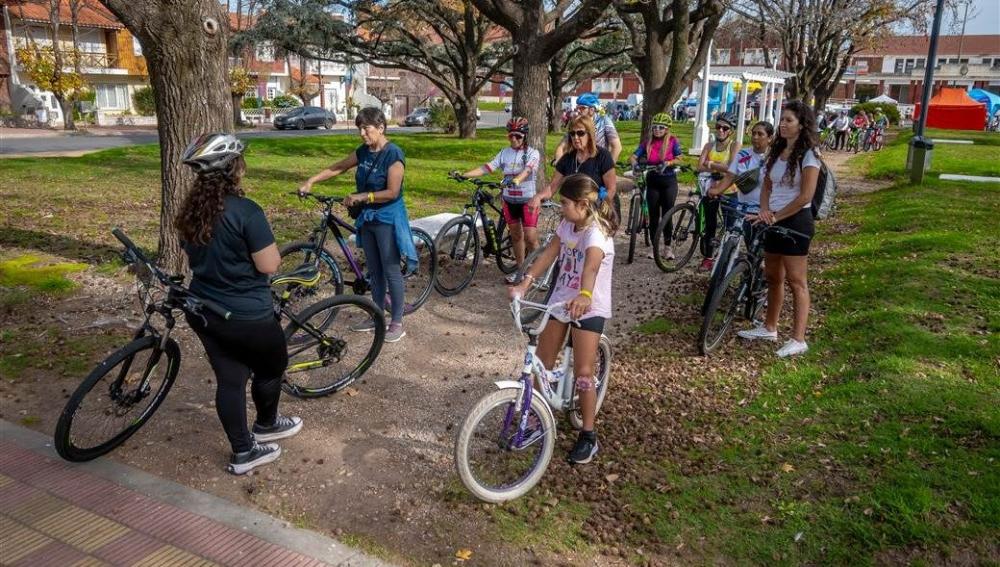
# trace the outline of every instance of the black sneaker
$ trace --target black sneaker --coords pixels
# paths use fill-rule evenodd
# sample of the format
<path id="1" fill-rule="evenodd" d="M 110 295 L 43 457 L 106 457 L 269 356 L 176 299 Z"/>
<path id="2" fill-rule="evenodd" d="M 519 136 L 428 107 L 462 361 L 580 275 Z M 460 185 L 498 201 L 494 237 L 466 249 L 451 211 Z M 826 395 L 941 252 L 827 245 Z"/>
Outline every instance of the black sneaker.
<path id="1" fill-rule="evenodd" d="M 237 475 L 242 475 L 247 473 L 258 466 L 272 462 L 278 458 L 281 453 L 281 449 L 277 444 L 271 443 L 264 444 L 255 444 L 250 451 L 232 454 L 227 470 L 231 473 Z"/>
<path id="2" fill-rule="evenodd" d="M 595 434 L 591 432 L 588 436 L 585 432 L 581 431 L 575 444 L 568 457 L 568 461 L 572 464 L 586 464 L 591 462 L 599 449 L 599 445 Z"/>
<path id="3" fill-rule="evenodd" d="M 257 441 L 273 441 L 295 435 L 301 430 L 303 421 L 298 417 L 287 417 L 279 415 L 271 426 L 263 426 L 255 422 L 252 431 L 254 436 Z"/>

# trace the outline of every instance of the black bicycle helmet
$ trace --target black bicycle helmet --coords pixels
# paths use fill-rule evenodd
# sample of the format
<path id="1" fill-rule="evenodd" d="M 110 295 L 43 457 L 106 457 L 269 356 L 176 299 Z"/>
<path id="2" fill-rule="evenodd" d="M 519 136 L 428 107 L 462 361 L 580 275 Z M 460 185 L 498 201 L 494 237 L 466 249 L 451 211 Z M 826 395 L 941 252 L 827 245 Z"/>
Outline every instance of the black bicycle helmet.
<path id="1" fill-rule="evenodd" d="M 735 127 L 737 123 L 738 119 L 735 113 L 729 112 L 724 112 L 718 114 L 716 118 L 716 123 L 726 123 L 731 127 Z"/>
<path id="2" fill-rule="evenodd" d="M 191 167 L 199 174 L 221 171 L 228 167 L 233 160 L 242 155 L 245 148 L 244 143 L 231 134 L 221 133 L 208 133 L 200 136 L 190 143 L 182 155 L 182 162 Z"/>

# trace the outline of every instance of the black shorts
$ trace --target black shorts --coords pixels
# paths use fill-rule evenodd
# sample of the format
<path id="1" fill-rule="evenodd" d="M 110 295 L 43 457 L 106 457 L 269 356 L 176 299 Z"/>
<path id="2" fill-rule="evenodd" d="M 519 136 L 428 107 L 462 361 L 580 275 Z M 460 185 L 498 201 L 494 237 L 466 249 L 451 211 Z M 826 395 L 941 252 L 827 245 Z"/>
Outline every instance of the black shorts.
<path id="1" fill-rule="evenodd" d="M 572 326 L 572 328 L 577 328 L 586 331 L 602 334 L 607 320 L 606 318 L 598 316 L 594 316 L 583 319 L 579 321 L 580 326 L 578 327 Z"/>
<path id="2" fill-rule="evenodd" d="M 768 253 L 789 256 L 804 256 L 808 255 L 811 239 L 815 232 L 815 226 L 811 208 L 807 206 L 794 215 L 776 223 L 777 225 L 791 229 L 809 236 L 809 239 L 790 235 L 782 235 L 771 231 L 765 235 L 764 250 Z"/>

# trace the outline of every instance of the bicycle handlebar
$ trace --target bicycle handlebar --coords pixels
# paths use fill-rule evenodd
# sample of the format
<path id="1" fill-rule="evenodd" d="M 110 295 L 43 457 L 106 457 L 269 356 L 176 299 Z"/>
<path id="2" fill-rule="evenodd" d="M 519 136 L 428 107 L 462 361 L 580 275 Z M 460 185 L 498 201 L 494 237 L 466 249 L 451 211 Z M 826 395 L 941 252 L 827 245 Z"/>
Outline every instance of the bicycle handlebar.
<path id="1" fill-rule="evenodd" d="M 300 193 L 296 191 L 294 192 L 290 192 L 287 194 L 299 197 L 301 199 L 311 198 L 323 204 L 336 203 L 342 203 L 345 197 L 337 196 L 327 196 L 310 193 Z"/>
<path id="2" fill-rule="evenodd" d="M 231 316 L 231 312 L 212 301 L 192 295 L 190 291 L 175 281 L 172 277 L 167 275 L 148 259 L 129 237 L 119 228 L 114 227 L 111 232 L 125 247 L 127 252 L 140 262 L 142 262 L 161 283 L 183 299 L 184 309 L 197 315 L 201 306 L 227 321 Z"/>
<path id="3" fill-rule="evenodd" d="M 515 326 L 519 332 L 535 335 L 539 335 L 547 324 L 548 321 L 558 308 L 565 308 L 567 301 L 559 302 L 549 305 L 523 300 L 519 295 L 515 295 L 511 300 L 511 312 L 515 322 Z M 532 328 L 521 324 L 520 313 L 524 307 L 542 312 L 542 318 L 539 324 Z M 580 323 L 578 319 L 571 319 L 570 324 L 580 327 Z"/>
<path id="4" fill-rule="evenodd" d="M 472 184 L 481 189 L 484 188 L 498 190 L 502 189 L 503 185 L 501 183 L 482 180 L 477 178 L 466 177 L 455 173 L 449 173 L 447 177 L 457 182 L 467 182 Z"/>

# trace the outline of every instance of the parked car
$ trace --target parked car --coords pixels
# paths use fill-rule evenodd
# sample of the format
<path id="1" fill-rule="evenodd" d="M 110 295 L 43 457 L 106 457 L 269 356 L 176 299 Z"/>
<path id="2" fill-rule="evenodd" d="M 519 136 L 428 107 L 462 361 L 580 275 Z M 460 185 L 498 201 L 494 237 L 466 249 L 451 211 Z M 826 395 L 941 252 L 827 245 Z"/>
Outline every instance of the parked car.
<path id="1" fill-rule="evenodd" d="M 505 104 L 504 108 L 504 112 L 506 113 L 510 113 L 512 109 L 512 103 L 509 103 L 509 102 Z"/>
<path id="2" fill-rule="evenodd" d="M 315 128 L 324 127 L 329 129 L 336 124 L 336 114 L 319 107 L 306 106 L 293 109 L 287 113 L 277 116 L 273 119 L 273 124 L 276 129 L 281 129 L 292 128 L 301 130 L 307 128 Z"/>
<path id="3" fill-rule="evenodd" d="M 415 109 L 408 115 L 404 119 L 404 126 L 426 126 L 430 121 L 430 109 L 426 107 L 419 107 Z"/>

